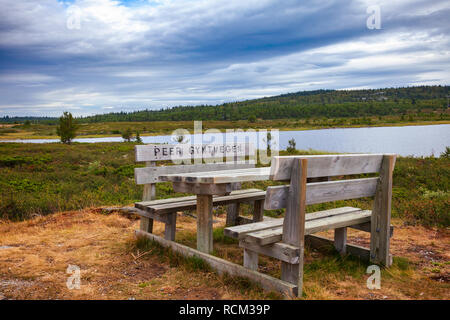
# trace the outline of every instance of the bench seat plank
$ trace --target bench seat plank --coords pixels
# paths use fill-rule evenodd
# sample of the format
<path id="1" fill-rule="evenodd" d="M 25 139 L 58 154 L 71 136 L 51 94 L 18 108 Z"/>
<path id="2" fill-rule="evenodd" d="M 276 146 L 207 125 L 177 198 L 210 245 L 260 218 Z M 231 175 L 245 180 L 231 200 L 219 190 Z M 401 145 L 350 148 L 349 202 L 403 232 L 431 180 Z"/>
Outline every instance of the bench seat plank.
<path id="1" fill-rule="evenodd" d="M 299 255 L 300 251 L 298 247 L 293 246 L 280 242 L 275 243 L 263 246 L 251 243 L 247 243 L 244 239 L 239 242 L 239 246 L 242 248 L 248 249 L 256 253 L 265 255 L 286 262 L 290 263 L 295 264 L 299 262 Z"/>
<path id="2" fill-rule="evenodd" d="M 136 202 L 135 205 L 137 204 L 140 208 L 141 207 L 164 204 L 169 203 L 181 202 L 185 201 L 196 200 L 196 196 L 195 195 L 193 196 L 189 196 L 177 197 L 162 199 L 147 201 Z M 235 194 L 246 193 L 262 191 L 263 190 L 257 189 L 239 189 L 241 190 L 236 190 L 231 192 L 231 194 Z M 215 197 L 214 195 L 213 198 Z"/>
<path id="3" fill-rule="evenodd" d="M 242 225 L 230 227 L 224 229 L 225 235 L 237 239 L 242 239 L 249 233 L 262 230 L 269 229 L 283 225 L 284 218 L 277 219 L 272 219 L 269 221 L 265 221 L 246 225 Z M 326 217 L 342 214 L 353 212 L 358 212 L 362 209 L 351 207 L 341 207 L 327 210 L 319 211 L 312 213 L 306 214 L 306 221 L 309 221 Z"/>
<path id="4" fill-rule="evenodd" d="M 141 210 L 152 213 L 163 214 L 184 210 L 194 210 L 196 207 L 196 196 L 191 196 L 187 197 L 183 197 L 141 202 L 135 203 L 135 207 Z M 265 191 L 257 189 L 245 189 L 233 191 L 229 195 L 225 196 L 213 196 L 213 205 L 224 205 L 239 202 L 249 202 L 259 200 L 263 200 L 265 196 Z"/>
<path id="5" fill-rule="evenodd" d="M 319 232 L 337 228 L 348 227 L 355 224 L 365 223 L 370 221 L 372 212 L 371 210 L 361 210 L 342 214 L 306 221 L 305 226 L 305 235 L 310 235 Z M 252 243 L 256 243 L 259 245 L 265 245 L 281 241 L 282 239 L 282 226 L 274 228 L 248 233 L 245 238 L 246 242 Z"/>

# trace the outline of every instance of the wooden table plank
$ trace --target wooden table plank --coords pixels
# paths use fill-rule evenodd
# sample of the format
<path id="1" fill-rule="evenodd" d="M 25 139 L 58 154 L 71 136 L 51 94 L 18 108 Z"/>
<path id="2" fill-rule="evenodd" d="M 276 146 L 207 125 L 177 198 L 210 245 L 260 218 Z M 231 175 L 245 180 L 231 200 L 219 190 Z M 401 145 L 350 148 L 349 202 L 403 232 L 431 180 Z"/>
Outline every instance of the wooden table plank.
<path id="1" fill-rule="evenodd" d="M 270 171 L 270 167 L 264 167 L 262 168 L 256 168 L 242 169 L 201 172 L 185 173 L 165 174 L 158 177 L 163 181 L 182 182 L 191 183 L 214 184 L 232 183 L 237 182 L 258 181 L 269 180 Z"/>

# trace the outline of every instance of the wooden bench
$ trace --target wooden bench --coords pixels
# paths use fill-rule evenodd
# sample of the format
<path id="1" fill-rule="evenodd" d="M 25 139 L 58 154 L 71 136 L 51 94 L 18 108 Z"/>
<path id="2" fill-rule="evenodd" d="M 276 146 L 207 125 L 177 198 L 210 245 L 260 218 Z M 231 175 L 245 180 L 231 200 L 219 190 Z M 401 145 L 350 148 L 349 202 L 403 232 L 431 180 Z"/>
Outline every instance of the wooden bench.
<path id="1" fill-rule="evenodd" d="M 136 162 L 146 162 L 146 168 L 135 168 L 135 184 L 144 185 L 143 201 L 134 204 L 141 218 L 140 230 L 151 233 L 153 229 L 153 219 L 165 223 L 165 239 L 174 241 L 175 237 L 177 211 L 196 210 L 196 196 L 181 197 L 155 200 L 156 196 L 156 183 L 164 182 L 159 178 L 161 174 L 174 173 L 186 173 L 251 168 L 255 167 L 255 161 L 251 158 L 256 155 L 253 145 L 244 143 L 234 143 L 236 144 L 213 145 L 136 145 Z M 244 223 L 262 221 L 265 192 L 257 189 L 240 190 L 240 184 L 234 184 L 232 192 L 228 195 L 213 197 L 213 206 L 227 205 L 227 225 L 234 225 Z M 252 203 L 254 208 L 253 220 L 239 216 L 239 203 Z M 170 160 L 183 163 L 179 165 L 156 166 L 156 161 L 168 161 Z M 209 162 L 204 165 L 203 161 Z M 223 163 L 225 157 L 227 161 Z"/>
<path id="2" fill-rule="evenodd" d="M 388 154 L 357 154 L 355 155 L 332 155 L 273 157 L 270 173 L 270 179 L 276 181 L 290 181 L 289 185 L 268 187 L 264 206 L 266 210 L 286 209 L 285 218 L 225 228 L 225 235 L 238 239 L 240 247 L 244 248 L 244 267 L 256 271 L 258 267 L 258 255 L 263 254 L 282 261 L 281 280 L 295 285 L 294 294 L 301 295 L 303 276 L 303 255 L 305 241 L 315 247 L 326 245 L 332 243 L 339 252 L 352 254 L 381 265 L 390 266 L 393 258 L 388 251 L 393 229 L 390 224 L 392 185 L 392 177 L 396 156 Z M 344 207 L 306 214 L 306 205 L 375 196 L 373 210 L 366 210 L 350 207 Z M 370 249 L 347 243 L 347 227 L 371 233 Z M 307 183 L 307 178 L 342 176 L 369 173 L 379 173 L 378 177 Z M 334 241 L 312 234 L 334 228 Z"/>

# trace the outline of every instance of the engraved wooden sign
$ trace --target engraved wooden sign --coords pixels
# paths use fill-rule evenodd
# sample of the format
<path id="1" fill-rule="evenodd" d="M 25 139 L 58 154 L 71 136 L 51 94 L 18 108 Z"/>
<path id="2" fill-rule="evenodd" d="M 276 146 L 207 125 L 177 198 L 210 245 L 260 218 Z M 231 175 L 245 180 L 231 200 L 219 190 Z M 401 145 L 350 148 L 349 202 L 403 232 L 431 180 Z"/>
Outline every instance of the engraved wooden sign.
<path id="1" fill-rule="evenodd" d="M 145 161 L 177 160 L 192 159 L 223 159 L 224 157 L 230 159 L 236 158 L 241 158 L 254 155 L 254 150 L 251 144 L 245 143 L 228 143 L 226 144 L 180 144 L 170 145 L 166 144 L 154 145 L 139 145 L 135 146 L 136 161 L 140 162 Z"/>

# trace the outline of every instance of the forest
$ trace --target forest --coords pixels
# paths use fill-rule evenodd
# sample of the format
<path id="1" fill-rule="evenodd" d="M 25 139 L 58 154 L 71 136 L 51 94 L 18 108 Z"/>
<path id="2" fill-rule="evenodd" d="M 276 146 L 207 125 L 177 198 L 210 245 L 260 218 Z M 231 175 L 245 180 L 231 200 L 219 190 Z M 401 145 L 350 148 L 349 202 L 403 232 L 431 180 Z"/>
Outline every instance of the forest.
<path id="1" fill-rule="evenodd" d="M 139 111 L 110 113 L 77 118 L 80 123 L 115 122 L 154 121 L 176 121 L 209 120 L 228 121 L 247 120 L 254 123 L 257 119 L 269 120 L 274 119 L 293 119 L 363 117 L 376 116 L 399 115 L 406 115 L 413 112 L 417 114 L 434 114 L 443 117 L 449 109 L 450 86 L 440 86 L 424 86 L 396 88 L 353 90 L 326 90 L 304 91 L 257 99 L 213 105 L 179 106 L 154 110 L 147 109 Z M 58 118 L 44 117 L 12 117 L 4 116 L 0 121 L 4 123 L 20 123 L 28 120 L 34 123 L 56 124 Z"/>

